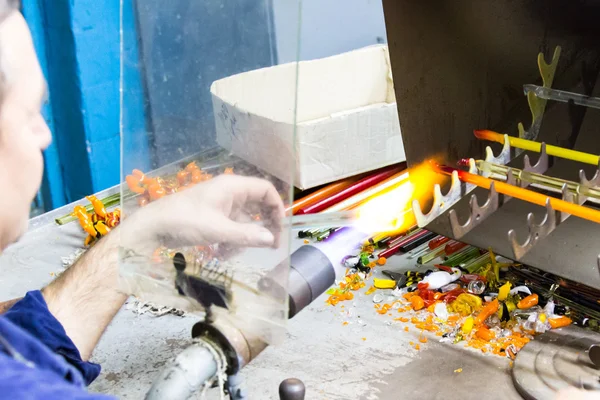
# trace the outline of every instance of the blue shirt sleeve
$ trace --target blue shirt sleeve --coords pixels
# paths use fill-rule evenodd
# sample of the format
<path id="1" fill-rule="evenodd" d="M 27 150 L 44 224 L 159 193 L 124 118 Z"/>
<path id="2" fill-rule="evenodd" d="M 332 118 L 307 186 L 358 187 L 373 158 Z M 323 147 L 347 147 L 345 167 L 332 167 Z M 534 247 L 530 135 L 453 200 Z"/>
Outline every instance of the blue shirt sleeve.
<path id="1" fill-rule="evenodd" d="M 83 378 L 86 385 L 89 385 L 99 374 L 101 369 L 99 364 L 83 361 L 77 348 L 68 336 L 59 321 L 53 316 L 49 310 L 41 292 L 39 291 L 32 291 L 27 293 L 24 298 L 16 303 L 2 316 L 44 344 L 50 351 L 63 357 L 69 364 L 77 369 Z M 70 375 L 67 368 L 65 368 L 64 375 L 66 380 L 75 383 L 78 379 Z"/>
<path id="2" fill-rule="evenodd" d="M 5 355 L 4 353 L 0 352 L 0 398 L 5 399 L 51 400 L 117 400 L 111 397 L 95 393 L 88 393 L 84 388 L 67 382 L 59 377 L 51 371 L 37 368 L 32 368 Z"/>

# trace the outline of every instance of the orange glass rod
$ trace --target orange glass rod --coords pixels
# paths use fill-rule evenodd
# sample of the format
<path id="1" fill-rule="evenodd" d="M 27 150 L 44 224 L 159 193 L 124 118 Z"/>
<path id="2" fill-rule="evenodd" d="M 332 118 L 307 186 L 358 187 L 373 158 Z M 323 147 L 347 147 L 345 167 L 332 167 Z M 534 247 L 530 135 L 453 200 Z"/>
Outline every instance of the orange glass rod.
<path id="1" fill-rule="evenodd" d="M 457 171 L 460 180 L 489 190 L 493 182 L 497 192 L 509 196 L 541 206 L 545 206 L 549 198 L 552 209 L 595 222 L 600 223 L 600 211 L 544 195 L 533 191 L 508 184 L 504 182 L 494 180 L 453 168 L 449 166 L 438 165 L 433 168 L 439 173 L 451 175 L 453 171 Z"/>

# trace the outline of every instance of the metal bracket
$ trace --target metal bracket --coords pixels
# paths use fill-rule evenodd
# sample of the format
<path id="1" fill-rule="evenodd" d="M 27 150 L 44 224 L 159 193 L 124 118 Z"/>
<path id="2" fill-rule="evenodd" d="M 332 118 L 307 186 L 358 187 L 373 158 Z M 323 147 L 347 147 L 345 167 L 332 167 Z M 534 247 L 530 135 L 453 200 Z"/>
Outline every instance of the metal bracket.
<path id="1" fill-rule="evenodd" d="M 599 163 L 597 170 L 596 170 L 592 179 L 588 180 L 587 178 L 584 170 L 579 170 L 579 175 L 580 185 L 588 187 L 595 187 L 600 186 L 600 165 Z"/>
<path id="2" fill-rule="evenodd" d="M 504 134 L 504 144 L 502 149 L 498 157 L 494 156 L 493 152 L 490 146 L 486 146 L 485 153 L 486 151 L 485 161 L 492 163 L 506 165 L 511 159 L 511 148 L 508 134 Z"/>
<path id="3" fill-rule="evenodd" d="M 540 224 L 535 224 L 533 213 L 529 213 L 527 217 L 527 223 L 529 227 L 529 232 L 528 236 L 523 244 L 519 244 L 516 237 L 516 233 L 514 229 L 509 230 L 508 235 L 508 239 L 510 242 L 515 260 L 519 260 L 540 240 L 545 238 L 561 223 L 571 216 L 568 213 L 558 212 L 553 209 L 550 203 L 550 198 L 548 198 L 546 204 L 546 214 Z M 580 171 L 580 182 L 577 186 L 574 193 L 569 191 L 566 182 L 563 186 L 562 191 L 562 200 L 580 205 L 586 202 L 587 198 L 583 193 L 585 187 L 590 186 L 583 183 L 597 184 L 600 179 L 600 173 L 597 171 L 592 180 L 587 180 L 584 171 Z"/>
<path id="4" fill-rule="evenodd" d="M 419 227 L 424 227 L 441 215 L 444 211 L 452 206 L 464 196 L 472 191 L 476 185 L 465 183 L 460 181 L 456 172 L 453 172 L 451 184 L 450 188 L 446 195 L 442 195 L 439 184 L 434 185 L 433 194 L 433 204 L 428 214 L 423 214 L 418 200 L 414 200 L 412 204 L 412 209 Z M 504 165 L 510 161 L 511 148 L 508 136 L 506 134 L 502 150 L 496 158 L 490 146 L 486 147 L 486 154 L 485 161 L 487 162 Z M 469 159 L 469 173 L 474 174 L 478 174 L 478 170 L 473 159 Z"/>
<path id="5" fill-rule="evenodd" d="M 450 188 L 446 194 L 442 196 L 440 184 L 434 184 L 433 195 L 433 203 L 430 210 L 426 215 L 422 212 L 419 201 L 415 199 L 412 203 L 412 209 L 419 227 L 424 227 L 437 218 L 448 208 L 450 207 L 460 200 L 463 196 L 467 194 L 475 188 L 475 185 L 461 182 L 456 171 L 453 171 L 451 178 L 451 184 Z M 477 170 L 473 161 L 470 165 L 469 172 L 476 173 Z"/>
<path id="6" fill-rule="evenodd" d="M 504 204 L 511 198 L 507 196 L 500 197 L 495 189 L 494 182 L 490 186 L 488 197 L 483 205 L 479 206 L 476 195 L 472 195 L 470 199 L 470 214 L 466 222 L 462 224 L 458 221 L 458 217 L 455 210 L 450 210 L 449 215 L 450 223 L 455 240 L 459 239 L 477 226 Z M 524 158 L 524 166 L 523 171 L 526 172 L 542 174 L 548 169 L 549 161 L 546 151 L 546 146 L 543 142 L 541 146 L 540 157 L 533 167 L 527 154 Z M 511 169 L 508 170 L 506 183 L 524 188 L 528 186 L 529 182 L 514 177 Z M 504 144 L 509 142 L 507 137 Z M 510 153 L 510 146 L 507 152 Z"/>
<path id="7" fill-rule="evenodd" d="M 552 208 L 549 197 L 546 203 L 547 212 L 540 224 L 536 224 L 533 213 L 529 213 L 527 217 L 527 222 L 529 229 L 529 235 L 523 244 L 519 244 L 516 237 L 516 233 L 514 229 L 509 230 L 508 234 L 508 238 L 511 244 L 515 260 L 519 260 L 521 258 L 541 239 L 543 239 L 553 231 L 560 219 L 556 217 L 557 212 Z"/>

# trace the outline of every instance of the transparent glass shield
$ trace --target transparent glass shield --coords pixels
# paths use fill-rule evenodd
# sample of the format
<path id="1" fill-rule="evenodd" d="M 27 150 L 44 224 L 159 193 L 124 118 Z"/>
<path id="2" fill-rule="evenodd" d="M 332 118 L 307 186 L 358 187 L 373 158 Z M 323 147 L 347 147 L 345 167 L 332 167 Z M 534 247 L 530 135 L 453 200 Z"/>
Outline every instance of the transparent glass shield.
<path id="1" fill-rule="evenodd" d="M 285 210 L 291 206 L 295 161 L 295 138 L 297 61 L 278 64 L 272 2 L 267 0 L 230 1 L 226 0 L 121 0 L 121 69 L 122 207 L 124 220 L 121 226 L 120 270 L 123 289 L 141 300 L 194 313 L 227 312 L 240 328 L 250 331 L 268 343 L 279 341 L 285 331 L 288 309 L 287 287 L 291 222 Z M 278 290 L 267 293 L 260 289 L 261 279 L 278 265 Z M 287 1 L 297 5 L 282 17 L 289 26 L 299 26 L 298 1 Z M 297 54 L 297 33 L 289 45 L 294 45 L 293 54 Z"/>

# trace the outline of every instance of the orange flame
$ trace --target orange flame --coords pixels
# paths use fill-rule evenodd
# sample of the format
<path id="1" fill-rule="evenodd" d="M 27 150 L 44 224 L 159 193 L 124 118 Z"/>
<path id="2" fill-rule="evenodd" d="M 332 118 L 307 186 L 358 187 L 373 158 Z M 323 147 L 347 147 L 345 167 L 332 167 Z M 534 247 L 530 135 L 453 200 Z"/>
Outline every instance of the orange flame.
<path id="1" fill-rule="evenodd" d="M 416 220 L 412 211 L 412 203 L 416 198 L 422 206 L 432 196 L 434 183 L 441 184 L 445 178 L 431 169 L 428 161 L 407 170 L 409 178 L 397 186 L 374 197 L 362 204 L 358 208 L 358 227 L 361 231 L 369 233 L 385 233 L 396 234 L 404 232 L 416 224 Z"/>

